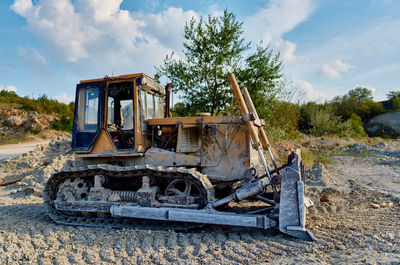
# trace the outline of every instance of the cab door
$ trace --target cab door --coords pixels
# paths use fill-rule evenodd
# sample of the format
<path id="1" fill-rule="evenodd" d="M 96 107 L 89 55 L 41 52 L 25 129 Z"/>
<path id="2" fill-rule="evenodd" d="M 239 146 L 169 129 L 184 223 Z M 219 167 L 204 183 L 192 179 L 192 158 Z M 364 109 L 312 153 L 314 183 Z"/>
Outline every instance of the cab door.
<path id="1" fill-rule="evenodd" d="M 104 103 L 104 98 L 105 84 L 102 82 L 97 82 L 93 83 L 86 83 L 77 85 L 76 93 L 75 108 L 73 130 L 73 135 L 72 150 L 77 151 L 89 151 L 92 147 L 103 123 Z"/>

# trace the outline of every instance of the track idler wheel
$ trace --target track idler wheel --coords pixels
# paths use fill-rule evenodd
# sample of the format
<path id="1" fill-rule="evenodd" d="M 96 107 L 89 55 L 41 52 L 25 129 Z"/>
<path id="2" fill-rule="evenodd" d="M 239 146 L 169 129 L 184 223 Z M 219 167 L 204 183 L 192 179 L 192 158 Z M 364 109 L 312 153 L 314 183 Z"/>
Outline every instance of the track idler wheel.
<path id="1" fill-rule="evenodd" d="M 165 196 L 173 197 L 177 204 L 187 205 L 185 204 L 197 204 L 199 209 L 203 208 L 206 205 L 207 201 L 205 194 L 205 191 L 203 191 L 202 187 L 193 181 L 188 179 L 175 179 L 168 185 L 165 191 Z"/>

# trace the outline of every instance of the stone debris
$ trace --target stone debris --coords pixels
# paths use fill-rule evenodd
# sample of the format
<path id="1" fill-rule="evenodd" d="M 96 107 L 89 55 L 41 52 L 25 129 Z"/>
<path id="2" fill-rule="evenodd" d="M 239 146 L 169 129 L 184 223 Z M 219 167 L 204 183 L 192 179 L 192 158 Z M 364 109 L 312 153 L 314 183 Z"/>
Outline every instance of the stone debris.
<path id="1" fill-rule="evenodd" d="M 71 149 L 71 135 L 60 136 L 53 140 L 48 144 L 39 145 L 32 151 L 17 157 L 0 160 L 0 169 L 1 175 L 0 182 L 4 182 L 16 179 L 22 178 L 22 180 L 14 185 L 8 189 L 12 189 L 18 193 L 24 190 L 28 187 L 37 190 L 42 190 L 47 180 L 51 175 L 52 173 L 65 167 L 68 167 L 75 164 L 74 158 Z M 40 192 L 34 192 L 30 194 L 40 194 Z M 27 190 L 28 194 L 31 191 Z"/>
<path id="2" fill-rule="evenodd" d="M 371 205 L 372 208 L 377 209 L 381 208 L 381 206 L 379 204 L 373 203 Z"/>
<path id="3" fill-rule="evenodd" d="M 320 187 L 334 186 L 335 184 L 334 180 L 333 180 L 325 166 L 321 163 L 314 163 L 312 167 L 312 169 L 309 169 L 305 170 L 306 186 L 309 187 L 313 186 Z"/>
<path id="4" fill-rule="evenodd" d="M 330 202 L 330 199 L 328 195 L 324 194 L 323 194 L 320 199 L 320 202 Z"/>

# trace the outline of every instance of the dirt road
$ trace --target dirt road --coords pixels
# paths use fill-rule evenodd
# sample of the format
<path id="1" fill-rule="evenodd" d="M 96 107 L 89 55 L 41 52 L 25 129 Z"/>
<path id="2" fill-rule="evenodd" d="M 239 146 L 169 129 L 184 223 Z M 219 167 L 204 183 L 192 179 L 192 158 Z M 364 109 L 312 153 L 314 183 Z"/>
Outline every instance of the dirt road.
<path id="1" fill-rule="evenodd" d="M 46 144 L 50 142 L 51 141 L 41 141 L 43 142 L 26 143 L 14 144 L 0 145 L 0 160 L 7 158 L 12 158 L 17 156 L 34 150 L 37 145 Z"/>
<path id="2" fill-rule="evenodd" d="M 304 242 L 271 230 L 265 231 L 254 229 L 232 228 L 217 226 L 207 226 L 187 232 L 138 229 L 110 229 L 64 226 L 54 224 L 46 215 L 41 194 L 45 182 L 51 173 L 67 165 L 73 165 L 71 152 L 68 146 L 70 139 L 60 139 L 47 145 L 39 145 L 34 151 L 22 156 L 0 161 L 0 170 L 5 178 L 12 176 L 25 176 L 21 182 L 5 187 L 0 187 L 0 264 L 205 264 L 259 264 L 263 263 L 284 264 L 400 264 L 400 239 L 399 235 L 400 223 L 400 189 L 394 185 L 400 181 L 400 141 L 371 146 L 357 146 L 345 149 L 342 155 L 334 156 L 332 165 L 326 169 L 317 164 L 313 170 L 306 171 L 309 177 L 307 194 L 316 204 L 307 211 L 307 226 L 317 239 L 317 242 Z M 329 202 L 319 202 L 322 194 L 329 196 Z"/>

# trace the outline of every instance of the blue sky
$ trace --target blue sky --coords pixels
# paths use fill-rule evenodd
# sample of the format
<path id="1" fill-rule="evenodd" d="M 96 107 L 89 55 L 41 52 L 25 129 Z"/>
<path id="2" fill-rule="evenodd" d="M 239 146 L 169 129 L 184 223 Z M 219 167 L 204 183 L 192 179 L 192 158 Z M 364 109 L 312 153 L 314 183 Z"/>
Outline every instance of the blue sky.
<path id="1" fill-rule="evenodd" d="M 14 90 L 22 96 L 36 97 L 45 93 L 50 97 L 66 102 L 73 100 L 75 84 L 84 79 L 138 72 L 154 75 L 154 66 L 160 65 L 165 55 L 174 50 L 179 57 L 182 47 L 184 22 L 195 16 L 218 15 L 226 8 L 237 15 L 238 19 L 244 22 L 244 37 L 255 45 L 261 41 L 280 53 L 285 66 L 284 71 L 295 87 L 303 90 L 305 99 L 322 101 L 345 93 L 357 86 L 364 86 L 371 89 L 376 100 L 384 100 L 386 93 L 400 88 L 400 0 L 354 0 L 350 1 L 328 0 L 278 0 L 218 1 L 200 0 L 196 1 L 178 0 L 159 1 L 153 0 L 136 1 L 108 0 L 2 0 L 0 4 L 0 89 Z"/>

